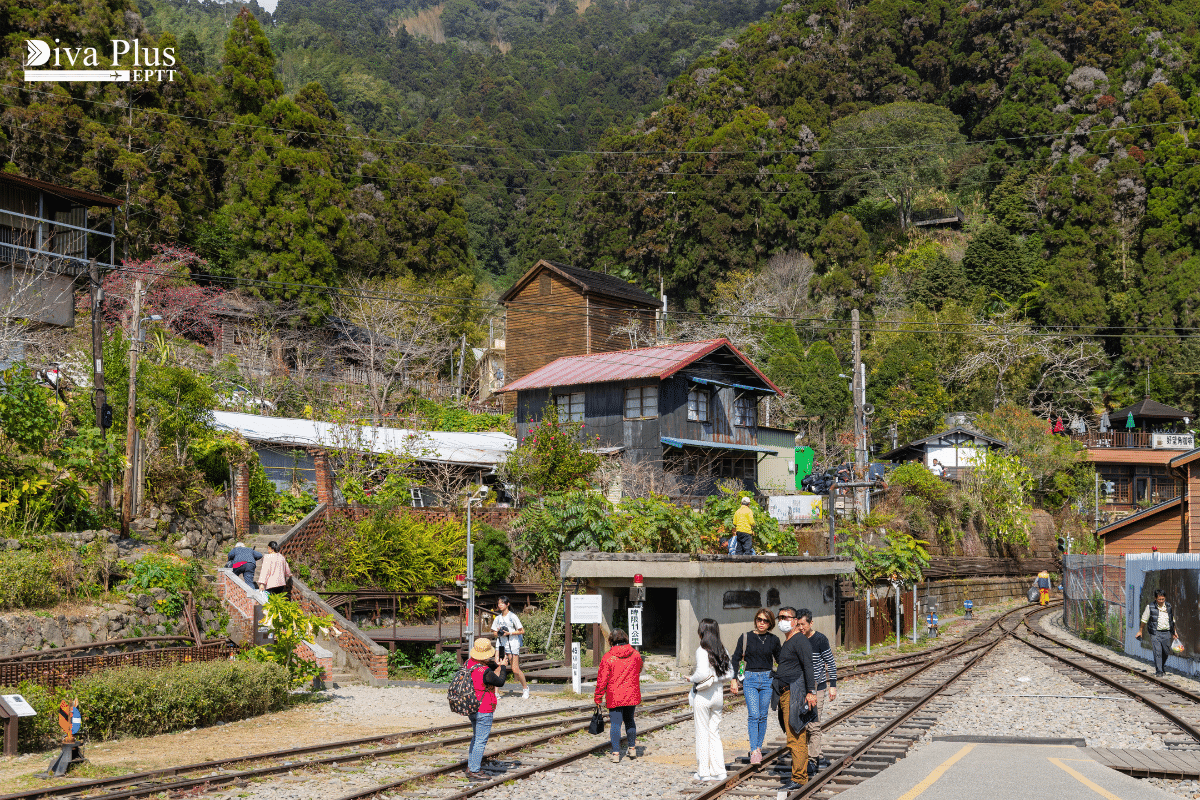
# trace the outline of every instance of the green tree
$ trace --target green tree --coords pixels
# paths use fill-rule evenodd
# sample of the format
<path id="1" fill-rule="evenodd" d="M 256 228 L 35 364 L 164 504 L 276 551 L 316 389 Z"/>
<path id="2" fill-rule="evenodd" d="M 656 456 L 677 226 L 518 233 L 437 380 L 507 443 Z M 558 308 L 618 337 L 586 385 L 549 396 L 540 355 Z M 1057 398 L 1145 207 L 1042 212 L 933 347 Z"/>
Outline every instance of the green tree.
<path id="1" fill-rule="evenodd" d="M 968 245 L 963 257 L 961 267 L 966 280 L 972 285 L 982 287 L 988 292 L 1011 302 L 1031 288 L 1037 276 L 1035 260 L 1018 239 L 998 224 L 988 223 L 979 230 Z"/>
<path id="2" fill-rule="evenodd" d="M 965 136 L 960 132 L 961 120 L 947 109 L 926 103 L 898 102 L 875 107 L 846 117 L 833 123 L 821 151 L 831 178 L 842 196 L 848 198 L 867 197 L 888 199 L 896 206 L 900 228 L 907 228 L 911 222 L 914 201 L 922 192 L 945 188 L 949 168 L 963 150 Z"/>

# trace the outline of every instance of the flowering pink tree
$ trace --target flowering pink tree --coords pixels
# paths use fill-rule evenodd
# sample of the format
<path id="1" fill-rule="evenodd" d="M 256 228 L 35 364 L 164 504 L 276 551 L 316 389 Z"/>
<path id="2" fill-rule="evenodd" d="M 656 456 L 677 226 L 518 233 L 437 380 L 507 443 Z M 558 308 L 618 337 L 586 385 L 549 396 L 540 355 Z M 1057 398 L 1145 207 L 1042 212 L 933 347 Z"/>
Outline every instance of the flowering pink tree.
<path id="1" fill-rule="evenodd" d="M 187 248 L 160 245 L 156 254 L 147 259 L 124 262 L 121 267 L 106 274 L 103 279 L 104 297 L 103 314 L 107 323 L 122 325 L 132 332 L 136 321 L 130 320 L 132 295 L 136 280 L 141 280 L 145 294 L 142 307 L 143 316 L 160 315 L 164 325 L 177 334 L 205 344 L 213 343 L 220 329 L 220 323 L 216 314 L 226 294 L 224 290 L 196 285 L 190 277 L 194 269 L 202 270 L 206 262 Z M 87 298 L 82 298 L 82 310 L 87 308 Z"/>

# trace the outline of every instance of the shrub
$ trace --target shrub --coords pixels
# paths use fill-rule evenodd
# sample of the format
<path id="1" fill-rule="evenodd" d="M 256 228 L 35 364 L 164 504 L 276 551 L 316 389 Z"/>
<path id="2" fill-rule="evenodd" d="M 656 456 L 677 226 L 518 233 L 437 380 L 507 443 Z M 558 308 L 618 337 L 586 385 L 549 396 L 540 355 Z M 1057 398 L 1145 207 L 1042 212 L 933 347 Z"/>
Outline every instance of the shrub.
<path id="1" fill-rule="evenodd" d="M 50 689 L 26 683 L 14 688 L 0 689 L 0 693 L 21 693 L 39 713 L 37 717 L 20 721 L 19 747 L 28 752 L 54 747 L 62 735 L 56 723 L 57 706 L 65 699 L 78 697 L 83 716 L 83 734 L 94 742 L 125 736 L 147 736 L 254 716 L 281 708 L 288 697 L 288 677 L 285 669 L 273 664 L 218 661 L 184 664 L 158 669 L 123 667 L 74 680 L 70 688 Z"/>
<path id="2" fill-rule="evenodd" d="M 181 592 L 195 589 L 200 572 L 198 564 L 186 561 L 179 556 L 159 554 L 147 554 L 134 564 L 128 584 L 135 589 L 147 590 L 153 588 L 161 588 L 167 591 L 167 598 L 156 602 L 156 610 L 168 616 L 177 616 L 183 611 L 185 603 Z"/>
<path id="3" fill-rule="evenodd" d="M 315 546 L 316 564 L 324 573 L 326 585 L 339 588 L 372 587 L 401 592 L 417 592 L 452 582 L 455 575 L 465 572 L 465 528 L 457 522 L 432 523 L 397 511 L 380 510 L 365 519 L 355 522 L 342 519 L 326 527 Z"/>
<path id="4" fill-rule="evenodd" d="M 244 660 L 281 665 L 287 671 L 290 686 L 297 687 L 319 676 L 322 670 L 316 663 L 305 660 L 296 655 L 297 648 L 303 643 L 312 641 L 332 628 L 332 617 L 311 615 L 304 612 L 299 604 L 279 594 L 271 594 L 264 608 L 263 622 L 273 636 L 270 643 L 242 653 Z"/>
<path id="5" fill-rule="evenodd" d="M 271 521 L 277 523 L 296 524 L 315 508 L 317 504 L 317 498 L 306 490 L 297 493 L 290 491 L 279 494 L 277 498 L 277 503 Z"/>
<path id="6" fill-rule="evenodd" d="M 898 466 L 889 473 L 889 482 L 903 488 L 907 492 L 917 496 L 939 509 L 944 508 L 948 502 L 949 490 L 947 482 L 934 475 L 924 465 L 917 463 L 906 463 Z"/>
<path id="7" fill-rule="evenodd" d="M 38 608 L 51 606 L 60 601 L 73 588 L 75 571 L 72 557 L 67 551 L 52 548 L 39 552 L 26 549 L 18 551 L 0 552 L 0 608 Z"/>
<path id="8" fill-rule="evenodd" d="M 798 553 L 799 547 L 795 535 L 788 531 L 780 529 L 778 522 L 752 500 L 751 509 L 754 514 L 753 537 L 756 553 L 774 552 L 780 555 L 794 555 Z M 751 496 L 749 491 L 728 491 L 722 488 L 720 493 L 706 498 L 703 518 L 700 523 L 703 530 L 724 535 L 731 534 L 734 530 L 733 515 L 741 503 L 741 498 Z"/>
<path id="9" fill-rule="evenodd" d="M 586 449 L 596 442 L 587 440 L 583 434 L 583 423 L 559 423 L 554 406 L 548 406 L 543 410 L 541 422 L 527 433 L 519 446 L 511 452 L 502 468 L 502 477 L 506 484 L 516 485 L 524 492 L 533 496 L 562 492 L 585 485 L 589 476 L 600 466 L 602 457 Z"/>
<path id="10" fill-rule="evenodd" d="M 596 548 L 602 551 L 616 550 L 615 530 L 609 514 L 609 503 L 602 495 L 586 490 L 576 490 L 545 497 L 540 505 L 528 505 L 517 519 L 516 527 L 520 534 L 522 548 L 530 561 L 557 561 L 560 552 Z"/>
<path id="11" fill-rule="evenodd" d="M 388 657 L 389 678 L 395 679 L 422 680 L 433 682 L 449 682 L 459 668 L 456 655 L 452 652 L 436 653 L 435 648 L 427 645 L 406 645 L 402 642 Z"/>

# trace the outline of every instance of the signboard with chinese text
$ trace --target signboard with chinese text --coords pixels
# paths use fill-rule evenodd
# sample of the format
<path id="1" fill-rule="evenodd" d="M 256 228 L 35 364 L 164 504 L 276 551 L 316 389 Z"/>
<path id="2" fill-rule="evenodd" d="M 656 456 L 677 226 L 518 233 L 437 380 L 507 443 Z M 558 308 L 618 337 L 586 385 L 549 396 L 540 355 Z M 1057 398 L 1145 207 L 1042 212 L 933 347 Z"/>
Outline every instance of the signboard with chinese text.
<path id="1" fill-rule="evenodd" d="M 1167 449 L 1190 450 L 1195 448 L 1194 436 L 1190 433 L 1186 434 L 1180 433 L 1152 433 L 1152 449 Z"/>

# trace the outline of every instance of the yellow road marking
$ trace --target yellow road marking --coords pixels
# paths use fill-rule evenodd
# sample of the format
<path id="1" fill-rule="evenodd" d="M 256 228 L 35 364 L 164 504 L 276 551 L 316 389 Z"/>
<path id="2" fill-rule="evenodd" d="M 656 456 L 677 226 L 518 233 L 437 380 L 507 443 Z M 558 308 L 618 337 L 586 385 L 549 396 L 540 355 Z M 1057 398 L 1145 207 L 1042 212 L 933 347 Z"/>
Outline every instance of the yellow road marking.
<path id="1" fill-rule="evenodd" d="M 1051 757 L 1047 760 L 1065 771 L 1084 785 L 1108 800 L 1121 800 L 1118 796 L 1101 787 L 1074 769 L 1068 766 L 1060 759 Z"/>
<path id="2" fill-rule="evenodd" d="M 966 755 L 974 748 L 976 744 L 968 744 L 932 771 L 928 776 L 906 793 L 899 798 L 899 800 L 914 800 L 937 781 L 949 768 Z"/>

